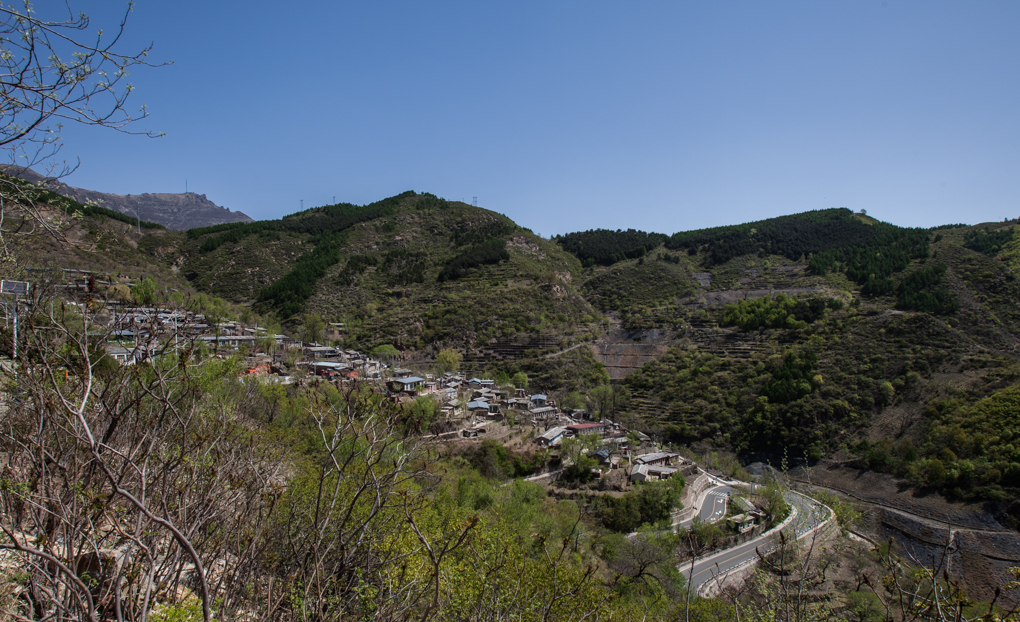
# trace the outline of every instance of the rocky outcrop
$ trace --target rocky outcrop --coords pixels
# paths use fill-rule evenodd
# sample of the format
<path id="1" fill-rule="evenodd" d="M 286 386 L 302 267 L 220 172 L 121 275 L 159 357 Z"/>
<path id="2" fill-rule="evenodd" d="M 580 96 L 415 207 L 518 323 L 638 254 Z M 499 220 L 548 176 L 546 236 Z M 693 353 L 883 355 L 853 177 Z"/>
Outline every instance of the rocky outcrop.
<path id="1" fill-rule="evenodd" d="M 204 195 L 191 192 L 183 193 L 146 193 L 138 195 L 123 195 L 101 192 L 73 187 L 55 180 L 49 180 L 29 169 L 17 173 L 19 177 L 35 183 L 41 182 L 55 192 L 83 203 L 91 200 L 98 205 L 142 220 L 161 224 L 170 229 L 181 230 L 233 222 L 252 222 L 251 218 L 244 213 L 216 205 Z"/>

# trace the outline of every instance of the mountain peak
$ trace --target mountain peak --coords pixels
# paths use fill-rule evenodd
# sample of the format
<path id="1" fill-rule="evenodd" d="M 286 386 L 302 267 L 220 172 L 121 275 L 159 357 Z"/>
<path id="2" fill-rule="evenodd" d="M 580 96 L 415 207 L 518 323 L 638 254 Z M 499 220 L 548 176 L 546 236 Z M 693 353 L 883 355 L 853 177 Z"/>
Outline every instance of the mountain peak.
<path id="1" fill-rule="evenodd" d="M 34 183 L 40 183 L 53 191 L 84 204 L 90 200 L 102 207 L 144 220 L 162 224 L 170 229 L 179 230 L 236 222 L 253 222 L 251 218 L 242 212 L 216 205 L 204 195 L 193 192 L 179 193 L 168 193 L 118 194 L 78 188 L 44 176 L 30 169 L 18 169 L 9 171 L 21 178 Z"/>

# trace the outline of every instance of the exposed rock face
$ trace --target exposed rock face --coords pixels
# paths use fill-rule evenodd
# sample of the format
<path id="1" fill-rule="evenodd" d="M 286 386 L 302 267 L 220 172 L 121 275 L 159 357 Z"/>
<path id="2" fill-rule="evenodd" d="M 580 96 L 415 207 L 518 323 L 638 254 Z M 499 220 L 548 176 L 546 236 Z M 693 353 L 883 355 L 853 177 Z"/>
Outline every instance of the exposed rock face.
<path id="1" fill-rule="evenodd" d="M 77 188 L 56 181 L 45 184 L 54 191 L 82 203 L 91 200 L 100 206 L 131 216 L 139 216 L 141 220 L 155 222 L 175 230 L 184 230 L 232 222 L 252 222 L 251 218 L 244 213 L 219 206 L 207 199 L 205 195 L 190 192 L 186 193 L 162 193 L 134 195 L 121 195 Z M 29 181 L 36 182 L 45 181 L 44 177 L 31 170 L 24 170 L 17 175 Z"/>
<path id="2" fill-rule="evenodd" d="M 631 331 L 619 329 L 613 331 L 604 339 L 594 345 L 596 359 L 603 364 L 613 381 L 619 381 L 641 366 L 665 354 L 672 342 L 671 336 L 668 332 L 656 329 Z"/>

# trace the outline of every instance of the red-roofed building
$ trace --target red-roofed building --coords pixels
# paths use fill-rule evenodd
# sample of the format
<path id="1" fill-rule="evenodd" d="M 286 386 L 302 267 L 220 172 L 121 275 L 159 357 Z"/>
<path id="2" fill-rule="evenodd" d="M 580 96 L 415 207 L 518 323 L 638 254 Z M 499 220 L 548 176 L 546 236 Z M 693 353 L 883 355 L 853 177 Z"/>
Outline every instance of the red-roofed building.
<path id="1" fill-rule="evenodd" d="M 601 423 L 596 423 L 584 423 L 567 426 L 567 430 L 576 436 L 595 434 L 602 434 L 604 431 L 604 425 Z"/>

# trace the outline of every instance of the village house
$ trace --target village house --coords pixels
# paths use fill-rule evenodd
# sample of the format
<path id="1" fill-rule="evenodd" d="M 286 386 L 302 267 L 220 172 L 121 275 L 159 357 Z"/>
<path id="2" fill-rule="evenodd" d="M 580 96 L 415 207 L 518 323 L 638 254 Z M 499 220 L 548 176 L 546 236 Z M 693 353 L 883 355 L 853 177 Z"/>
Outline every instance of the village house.
<path id="1" fill-rule="evenodd" d="M 567 431 L 565 427 L 553 427 L 535 438 L 535 442 L 541 447 L 546 447 L 559 444 Z"/>
<path id="2" fill-rule="evenodd" d="M 411 394 L 415 394 L 424 389 L 425 379 L 414 376 L 409 377 L 393 378 L 388 382 L 388 387 L 390 391 L 395 393 L 404 392 Z"/>
<path id="3" fill-rule="evenodd" d="M 345 363 L 332 361 L 316 361 L 310 364 L 310 372 L 317 376 L 329 378 L 332 378 L 338 375 L 349 366 Z"/>
<path id="4" fill-rule="evenodd" d="M 534 407 L 538 408 L 547 406 L 547 396 L 544 394 L 536 394 L 529 397 Z"/>
<path id="5" fill-rule="evenodd" d="M 765 513 L 757 510 L 752 510 L 745 513 L 738 514 L 728 518 L 726 521 L 737 529 L 738 533 L 745 533 L 750 531 L 766 517 Z"/>
<path id="6" fill-rule="evenodd" d="M 487 417 L 490 411 L 490 406 L 488 402 L 481 400 L 475 400 L 468 403 L 467 406 L 468 411 L 476 418 L 482 418 Z"/>
<path id="7" fill-rule="evenodd" d="M 558 412 L 556 408 L 552 407 L 543 407 L 541 408 L 536 408 L 529 411 L 529 414 L 535 422 L 543 422 L 558 419 Z"/>
<path id="8" fill-rule="evenodd" d="M 459 417 L 462 413 L 461 409 L 455 399 L 447 399 L 441 407 L 441 412 L 445 418 L 454 418 Z"/>
<path id="9" fill-rule="evenodd" d="M 312 345 L 303 347 L 303 354 L 309 358 L 318 359 L 339 359 L 340 355 L 336 348 L 328 346 L 322 346 Z"/>
<path id="10" fill-rule="evenodd" d="M 204 336 L 200 338 L 203 342 L 212 347 L 216 346 L 220 347 L 225 346 L 236 349 L 243 345 L 250 347 L 254 345 L 256 337 L 247 335 L 222 335 L 218 336 Z"/>
<path id="11" fill-rule="evenodd" d="M 500 403 L 508 409 L 523 411 L 527 411 L 530 405 L 530 400 L 515 397 L 506 399 Z"/>
<path id="12" fill-rule="evenodd" d="M 615 466 L 618 461 L 614 461 L 613 451 L 604 447 L 592 452 L 591 457 L 595 459 L 601 466 Z"/>
<path id="13" fill-rule="evenodd" d="M 633 464 L 638 465 L 671 465 L 678 461 L 682 461 L 680 454 L 669 452 L 655 452 L 638 456 L 633 460 Z"/>
<path id="14" fill-rule="evenodd" d="M 567 430 L 575 436 L 578 436 L 594 434 L 602 434 L 605 426 L 601 423 L 585 423 L 575 424 L 567 426 Z"/>
<path id="15" fill-rule="evenodd" d="M 108 355 L 112 357 L 118 363 L 122 365 L 133 365 L 137 362 L 133 351 L 121 346 L 113 344 L 105 344 L 105 349 Z"/>
<path id="16" fill-rule="evenodd" d="M 638 481 L 661 480 L 667 479 L 679 471 L 679 469 L 664 466 L 639 464 L 632 467 L 630 474 L 630 481 Z"/>

